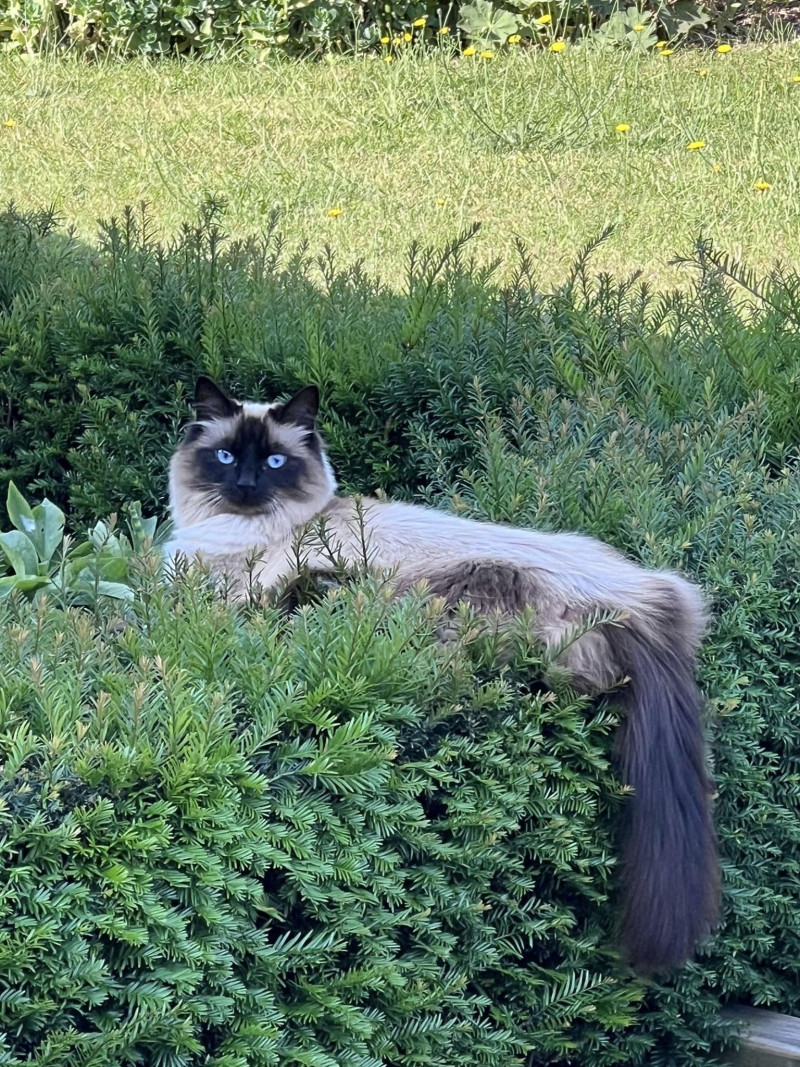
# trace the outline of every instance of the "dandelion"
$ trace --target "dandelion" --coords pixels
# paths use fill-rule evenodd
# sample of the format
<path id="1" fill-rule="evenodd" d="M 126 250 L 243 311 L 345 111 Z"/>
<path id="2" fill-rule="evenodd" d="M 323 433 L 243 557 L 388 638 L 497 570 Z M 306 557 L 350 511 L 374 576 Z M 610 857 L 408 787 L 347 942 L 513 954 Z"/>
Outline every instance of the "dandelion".
<path id="1" fill-rule="evenodd" d="M 666 47 L 667 43 L 668 42 L 660 40 L 656 42 L 654 47 L 658 49 L 661 49 Z"/>
<path id="2" fill-rule="evenodd" d="M 381 45 L 387 45 L 390 43 L 390 39 L 388 36 L 384 36 L 380 38 L 380 41 Z"/>
<path id="3" fill-rule="evenodd" d="M 550 24 L 552 21 L 552 15 L 548 13 L 541 16 L 535 19 L 535 23 L 538 25 L 543 26 Z"/>
<path id="4" fill-rule="evenodd" d="M 792 79 L 793 83 L 800 83 L 800 75 L 794 75 Z"/>
<path id="5" fill-rule="evenodd" d="M 410 33 L 406 32 L 403 36 L 403 41 L 406 43 L 410 43 L 412 40 L 412 36 Z"/>
<path id="6" fill-rule="evenodd" d="M 766 191 L 772 188 L 771 184 L 762 179 L 754 183 L 754 189 L 760 191 Z"/>
<path id="7" fill-rule="evenodd" d="M 18 125 L 18 121 L 12 118 L 8 118 L 3 124 L 6 129 L 15 129 Z"/>
<path id="8" fill-rule="evenodd" d="M 660 56 L 665 57 L 674 54 L 674 50 L 665 48 L 660 51 Z"/>
<path id="9" fill-rule="evenodd" d="M 331 218 L 335 218 L 339 217 L 342 213 L 342 209 L 339 207 L 333 207 L 327 210 L 327 216 Z"/>
<path id="10" fill-rule="evenodd" d="M 425 27 L 427 22 L 426 18 L 422 17 L 417 19 L 413 22 L 413 26 L 419 28 Z"/>
<path id="11" fill-rule="evenodd" d="M 493 52 L 489 50 L 484 50 L 480 52 L 480 58 L 489 60 L 493 58 Z"/>
<path id="12" fill-rule="evenodd" d="M 384 62 L 388 63 L 392 63 L 394 61 L 394 57 L 390 55 L 388 55 L 384 57 Z"/>
<path id="13" fill-rule="evenodd" d="M 450 27 L 444 26 L 446 27 L 442 27 L 438 30 L 439 35 L 445 36 L 450 34 Z"/>
<path id="14" fill-rule="evenodd" d="M 732 49 L 732 46 L 728 44 L 722 44 L 717 47 L 717 52 L 723 54 L 729 53 Z"/>
<path id="15" fill-rule="evenodd" d="M 440 198 L 437 198 L 436 202 L 438 206 L 444 206 L 446 202 L 444 198 L 438 197 Z"/>
<path id="16" fill-rule="evenodd" d="M 635 32 L 639 33 L 645 30 L 645 28 L 646 28 L 644 24 L 639 24 L 633 27 L 634 32 Z"/>
<path id="17" fill-rule="evenodd" d="M 688 150 L 693 151 L 702 149 L 706 147 L 706 142 L 700 140 L 696 140 L 691 142 L 686 146 Z"/>
<path id="18" fill-rule="evenodd" d="M 469 46 L 464 49 L 462 55 L 468 57 L 476 55 L 476 50 L 473 46 Z"/>
<path id="19" fill-rule="evenodd" d="M 616 125 L 615 130 L 618 133 L 625 133 L 629 132 L 631 128 L 629 124 L 625 123 L 621 123 Z"/>
<path id="20" fill-rule="evenodd" d="M 519 44 L 521 41 L 521 34 L 514 34 L 509 36 L 506 43 L 513 45 Z"/>
<path id="21" fill-rule="evenodd" d="M 549 47 L 550 52 L 558 53 L 562 52 L 566 47 L 565 41 L 557 41 L 552 43 Z"/>
<path id="22" fill-rule="evenodd" d="M 699 71 L 699 76 L 704 77 L 708 76 L 708 70 L 704 68 Z"/>

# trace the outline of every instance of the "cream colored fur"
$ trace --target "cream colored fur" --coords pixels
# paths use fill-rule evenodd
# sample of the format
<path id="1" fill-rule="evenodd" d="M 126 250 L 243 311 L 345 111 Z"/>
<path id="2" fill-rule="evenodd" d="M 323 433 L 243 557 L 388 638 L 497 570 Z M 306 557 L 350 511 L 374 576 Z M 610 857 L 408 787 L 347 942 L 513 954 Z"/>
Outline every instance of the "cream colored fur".
<path id="1" fill-rule="evenodd" d="M 432 508 L 366 498 L 361 501 L 335 496 L 336 484 L 327 458 L 312 463 L 310 452 L 305 458 L 313 470 L 305 499 L 275 506 L 263 515 L 247 516 L 226 513 L 223 502 L 185 488 L 192 450 L 179 447 L 171 463 L 170 500 L 175 532 L 165 554 L 200 559 L 219 575 L 225 575 L 241 593 L 254 584 L 269 592 L 297 575 L 298 542 L 303 562 L 314 571 L 331 572 L 336 567 L 330 551 L 349 564 L 366 564 L 375 572 L 389 572 L 401 589 L 458 566 L 477 561 L 513 564 L 530 593 L 523 598 L 535 610 L 537 634 L 548 647 L 557 649 L 582 622 L 596 613 L 618 613 L 657 644 L 668 645 L 677 638 L 687 654 L 693 655 L 704 629 L 704 605 L 698 589 L 675 573 L 647 571 L 596 540 L 576 534 L 539 532 L 461 518 Z M 577 639 L 563 659 L 588 688 L 611 686 L 619 669 L 600 628 Z M 209 441 L 224 436 L 229 426 L 223 420 L 206 424 Z M 282 427 L 288 447 L 301 448 L 302 432 Z M 271 405 L 247 405 L 248 413 L 267 417 Z"/>

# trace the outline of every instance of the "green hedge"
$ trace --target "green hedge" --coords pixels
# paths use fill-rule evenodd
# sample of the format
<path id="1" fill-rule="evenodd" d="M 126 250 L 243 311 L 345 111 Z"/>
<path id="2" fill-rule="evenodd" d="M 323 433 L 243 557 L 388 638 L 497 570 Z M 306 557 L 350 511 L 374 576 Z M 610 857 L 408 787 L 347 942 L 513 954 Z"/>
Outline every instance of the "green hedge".
<path id="1" fill-rule="evenodd" d="M 700 668 L 710 704 L 726 890 L 723 928 L 704 954 L 665 984 L 634 981 L 614 959 L 614 821 L 624 801 L 608 765 L 614 709 L 543 688 L 535 651 L 519 646 L 509 667 L 479 638 L 441 651 L 423 604 L 387 605 L 368 582 L 295 616 L 243 615 L 211 603 L 191 581 L 167 591 L 144 569 L 131 615 L 6 600 L 0 625 L 1 864 L 0 869 L 0 1063 L 392 1065 L 451 1064 L 701 1067 L 726 1048 L 718 1008 L 732 999 L 796 1011 L 800 992 L 800 837 L 798 811 L 798 478 L 797 277 L 753 278 L 701 247 L 694 290 L 655 296 L 636 282 L 591 276 L 584 262 L 553 292 L 535 285 L 523 255 L 514 281 L 501 289 L 470 265 L 462 241 L 442 255 L 412 253 L 407 292 L 397 296 L 357 271 L 283 257 L 278 233 L 237 246 L 223 243 L 212 211 L 164 250 L 129 215 L 90 248 L 56 231 L 47 217 L 6 215 L 0 225 L 0 468 L 31 498 L 47 493 L 69 512 L 73 529 L 138 497 L 147 513 L 165 506 L 165 468 L 196 372 L 205 371 L 244 395 L 275 395 L 310 380 L 324 389 L 324 429 L 346 486 L 387 492 L 498 520 L 591 531 L 651 565 L 682 567 L 705 585 L 715 616 Z M 759 297 L 745 312 L 733 276 Z"/>
<path id="2" fill-rule="evenodd" d="M 597 828 L 597 813 L 618 803 L 605 752 L 612 719 L 564 694 L 556 701 L 526 685 L 536 660 L 519 655 L 519 671 L 501 674 L 491 665 L 492 649 L 437 650 L 431 616 L 410 600 L 392 607 L 368 585 L 312 609 L 292 624 L 267 613 L 242 621 L 191 589 L 150 591 L 134 622 L 118 637 L 113 618 L 99 623 L 52 607 L 35 628 L 29 611 L 9 614 L 0 645 L 9 711 L 2 719 L 3 778 L 0 976 L 13 990 L 0 998 L 7 1063 L 296 1065 L 517 1064 L 532 1043 L 542 1055 L 580 1045 L 600 1064 L 620 1063 L 613 1030 L 630 1019 L 642 990 L 618 977 L 604 936 L 605 896 L 611 870 L 609 834 Z M 643 1044 L 636 1036 L 622 1041 L 625 1050 Z"/>

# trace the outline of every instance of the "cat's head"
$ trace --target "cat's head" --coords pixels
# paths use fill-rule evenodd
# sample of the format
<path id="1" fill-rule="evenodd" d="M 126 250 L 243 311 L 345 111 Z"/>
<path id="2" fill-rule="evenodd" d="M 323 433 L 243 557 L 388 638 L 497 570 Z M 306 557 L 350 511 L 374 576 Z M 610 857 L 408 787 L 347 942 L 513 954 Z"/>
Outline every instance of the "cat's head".
<path id="1" fill-rule="evenodd" d="M 173 457 L 170 469 L 170 505 L 175 521 L 180 527 L 220 515 L 272 518 L 288 526 L 303 524 L 327 504 L 337 488 L 315 421 L 320 400 L 317 388 L 309 385 L 288 401 L 260 404 L 234 400 L 206 376 L 198 378 L 194 400 L 195 415 Z"/>

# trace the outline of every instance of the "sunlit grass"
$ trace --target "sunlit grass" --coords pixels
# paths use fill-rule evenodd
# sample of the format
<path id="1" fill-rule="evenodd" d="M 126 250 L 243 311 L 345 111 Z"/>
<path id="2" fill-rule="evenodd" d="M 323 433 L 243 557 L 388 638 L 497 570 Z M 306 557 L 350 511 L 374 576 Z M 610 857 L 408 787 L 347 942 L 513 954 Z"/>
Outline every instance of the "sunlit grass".
<path id="1" fill-rule="evenodd" d="M 279 62 L 258 67 L 238 62 L 88 64 L 7 59 L 0 62 L 0 177 L 3 196 L 27 207 L 53 204 L 83 235 L 94 234 L 97 219 L 119 211 L 125 203 L 149 200 L 165 233 L 194 212 L 209 192 L 226 197 L 229 233 L 251 233 L 278 207 L 290 242 L 307 237 L 315 251 L 328 242 L 344 258 L 360 257 L 390 280 L 399 280 L 408 242 L 440 243 L 475 220 L 484 226 L 472 248 L 481 261 L 508 256 L 517 237 L 529 246 L 540 274 L 560 273 L 580 246 L 611 222 L 617 232 L 598 254 L 598 266 L 641 270 L 656 283 L 675 279 L 667 261 L 701 231 L 754 266 L 800 258 L 800 45 L 735 47 L 729 54 L 687 51 L 641 59 L 582 52 L 496 55 L 490 60 L 403 56 L 388 65 L 377 57 L 302 64 Z"/>

